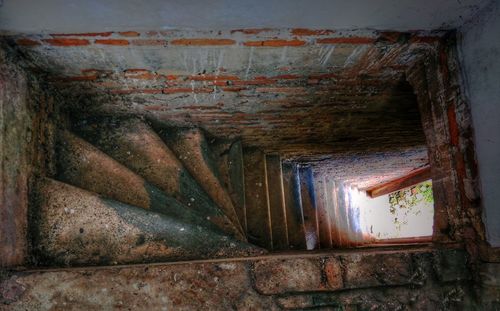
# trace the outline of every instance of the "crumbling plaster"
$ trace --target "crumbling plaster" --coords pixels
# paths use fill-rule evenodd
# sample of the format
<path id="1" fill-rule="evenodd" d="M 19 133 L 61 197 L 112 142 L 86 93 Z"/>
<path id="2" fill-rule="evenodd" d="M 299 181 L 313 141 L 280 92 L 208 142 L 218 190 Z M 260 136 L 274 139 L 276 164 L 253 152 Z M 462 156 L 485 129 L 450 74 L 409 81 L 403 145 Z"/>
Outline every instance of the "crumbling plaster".
<path id="1" fill-rule="evenodd" d="M 475 144 L 481 185 L 483 205 L 483 218 L 485 223 L 488 242 L 494 247 L 500 247 L 500 209 L 498 205 L 500 201 L 500 193 L 498 189 L 500 185 L 500 106 L 499 102 L 500 94 L 500 64 L 497 59 L 500 52 L 500 8 L 498 2 L 494 1 L 479 15 L 461 28 L 461 39 L 459 46 L 461 53 L 461 61 L 465 78 L 466 90 L 469 99 L 475 134 Z"/>

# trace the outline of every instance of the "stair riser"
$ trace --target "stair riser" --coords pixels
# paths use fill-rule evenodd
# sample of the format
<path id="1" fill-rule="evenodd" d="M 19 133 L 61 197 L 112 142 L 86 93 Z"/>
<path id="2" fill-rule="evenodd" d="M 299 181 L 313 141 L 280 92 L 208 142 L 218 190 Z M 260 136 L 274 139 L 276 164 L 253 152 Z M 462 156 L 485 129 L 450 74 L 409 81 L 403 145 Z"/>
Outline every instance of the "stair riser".
<path id="1" fill-rule="evenodd" d="M 319 248 L 319 238 L 317 212 L 316 200 L 313 183 L 314 178 L 310 167 L 299 167 L 300 188 L 301 196 L 301 200 L 304 218 L 304 223 L 306 238 L 307 245 L 307 249 L 315 249 Z"/>
<path id="2" fill-rule="evenodd" d="M 244 164 L 246 213 L 247 221 L 247 234 L 249 242 L 265 248 L 269 250 L 273 250 L 273 243 L 271 219 L 268 196 L 267 182 L 266 173 L 265 154 L 259 150 L 250 149 L 244 151 Z"/>
<path id="3" fill-rule="evenodd" d="M 285 199 L 285 204 L 289 244 L 291 249 L 306 249 L 305 233 L 304 220 L 300 196 L 300 183 L 296 164 L 288 162 L 283 162 L 282 164 L 284 197 Z"/>
<path id="4" fill-rule="evenodd" d="M 217 140 L 210 145 L 212 149 L 217 156 L 216 159 L 221 180 L 224 186 L 228 191 L 233 203 L 239 222 L 241 225 L 244 232 L 246 232 L 247 228 L 245 209 L 244 167 L 243 154 L 243 149 L 241 141 L 221 141 Z"/>
<path id="5" fill-rule="evenodd" d="M 276 154 L 266 155 L 266 169 L 269 201 L 272 231 L 273 245 L 273 250 L 284 250 L 289 248 L 288 234 L 284 196 L 282 177 L 281 160 L 280 156 Z"/>

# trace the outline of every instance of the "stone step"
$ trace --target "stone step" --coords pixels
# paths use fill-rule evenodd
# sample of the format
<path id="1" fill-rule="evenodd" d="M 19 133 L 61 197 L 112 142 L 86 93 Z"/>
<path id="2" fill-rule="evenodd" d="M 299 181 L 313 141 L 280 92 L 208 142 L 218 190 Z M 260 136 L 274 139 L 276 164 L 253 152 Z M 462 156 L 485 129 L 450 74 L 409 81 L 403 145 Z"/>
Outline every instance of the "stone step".
<path id="1" fill-rule="evenodd" d="M 220 180 L 216 162 L 202 131 L 198 129 L 175 128 L 175 129 L 160 130 L 160 136 L 186 168 L 217 205 L 238 229 L 243 237 L 244 233 L 240 223 L 231 199 L 227 191 L 223 186 Z"/>
<path id="2" fill-rule="evenodd" d="M 289 248 L 288 234 L 286 216 L 281 163 L 281 159 L 279 154 L 266 154 L 266 168 L 267 186 L 270 210 L 273 245 L 273 250 L 285 250 Z"/>
<path id="3" fill-rule="evenodd" d="M 220 178 L 224 186 L 228 191 L 234 206 L 240 223 L 245 233 L 248 225 L 246 224 L 245 205 L 244 173 L 243 154 L 243 149 L 241 140 L 216 140 L 210 143 L 210 146 L 216 156 L 217 163 L 220 174 Z"/>
<path id="4" fill-rule="evenodd" d="M 58 168 L 57 179 L 75 186 L 101 195 L 120 202 L 176 217 L 180 220 L 216 230 L 220 230 L 218 226 L 207 221 L 205 216 L 187 207 L 165 193 L 107 155 L 89 143 L 68 131 L 64 131 L 58 134 Z"/>
<path id="5" fill-rule="evenodd" d="M 162 209 L 166 200 L 168 200 L 161 190 L 148 183 L 142 178 L 101 151 L 83 139 L 68 131 L 62 131 L 58 133 L 57 152 L 57 179 L 89 191 L 95 192 L 106 197 L 128 204 L 148 209 L 158 210 Z"/>
<path id="6" fill-rule="evenodd" d="M 247 237 L 249 241 L 254 244 L 265 248 L 269 250 L 273 250 L 273 244 L 271 219 L 267 186 L 266 169 L 265 154 L 261 151 L 257 149 L 245 149 L 243 153 L 244 161 L 245 198 L 245 203 L 247 226 Z"/>
<path id="7" fill-rule="evenodd" d="M 302 249 L 306 249 L 304 219 L 301 202 L 300 193 L 300 185 L 297 165 L 291 162 L 284 162 L 282 164 L 282 172 L 284 196 L 289 244 L 289 248 L 297 250 Z"/>
<path id="8" fill-rule="evenodd" d="M 36 191 L 35 200 L 37 208 L 33 219 L 37 225 L 35 235 L 35 250 L 42 265 L 79 265 L 141 263 L 159 261 L 244 256 L 262 254 L 262 250 L 192 222 L 184 222 L 173 216 L 153 212 L 102 197 L 96 194 L 64 183 L 49 179 L 42 179 Z"/>
<path id="9" fill-rule="evenodd" d="M 78 131 L 101 150 L 123 165 L 127 167 L 164 192 L 200 214 L 229 234 L 233 235 L 240 239 L 246 240 L 240 231 L 216 204 L 186 169 L 182 163 L 149 125 L 138 119 L 98 119 L 78 125 Z"/>

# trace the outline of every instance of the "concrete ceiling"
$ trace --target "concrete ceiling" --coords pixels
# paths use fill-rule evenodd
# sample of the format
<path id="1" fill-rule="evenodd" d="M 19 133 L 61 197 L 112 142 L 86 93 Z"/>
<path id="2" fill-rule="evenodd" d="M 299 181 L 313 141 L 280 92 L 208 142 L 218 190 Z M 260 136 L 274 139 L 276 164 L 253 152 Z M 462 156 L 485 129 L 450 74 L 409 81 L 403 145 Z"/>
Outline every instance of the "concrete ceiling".
<path id="1" fill-rule="evenodd" d="M 256 0 L 252 1 L 230 0 L 197 1 L 155 0 L 146 1 L 134 0 L 42 0 L 38 1 L 26 0 L 3 0 L 0 9 L 0 30 L 6 32 L 35 33 L 65 33 L 127 30 L 128 29 L 141 30 L 181 28 L 222 30 L 240 28 L 296 28 L 357 29 L 397 30 L 401 31 L 414 30 L 455 29 L 491 1 L 482 0 L 353 0 L 286 0 Z"/>

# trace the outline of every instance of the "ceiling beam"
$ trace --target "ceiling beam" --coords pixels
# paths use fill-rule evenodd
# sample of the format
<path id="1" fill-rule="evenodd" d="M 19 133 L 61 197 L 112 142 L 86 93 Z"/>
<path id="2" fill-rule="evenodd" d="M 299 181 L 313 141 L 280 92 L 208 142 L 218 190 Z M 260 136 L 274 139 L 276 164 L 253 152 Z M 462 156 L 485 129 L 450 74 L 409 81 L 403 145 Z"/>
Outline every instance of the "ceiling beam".
<path id="1" fill-rule="evenodd" d="M 416 169 L 412 171 L 406 175 L 390 181 L 370 187 L 365 190 L 368 196 L 374 198 L 394 192 L 414 185 L 430 179 L 431 175 L 430 166 L 426 164 L 426 166 Z"/>

